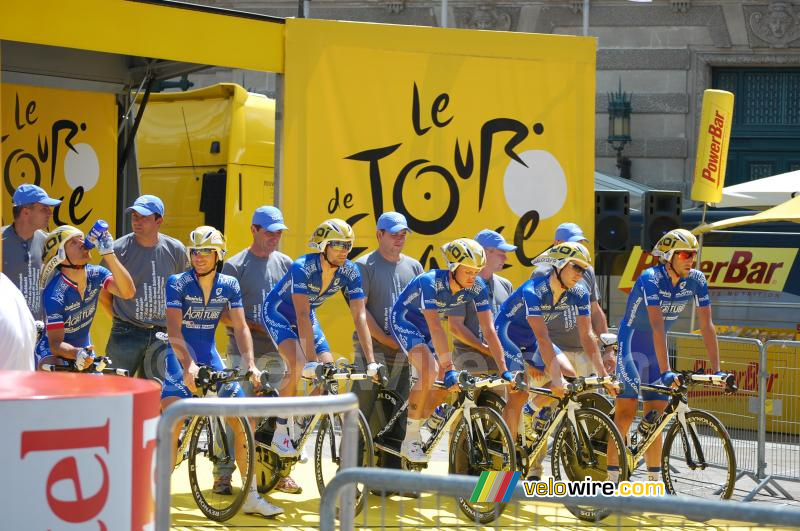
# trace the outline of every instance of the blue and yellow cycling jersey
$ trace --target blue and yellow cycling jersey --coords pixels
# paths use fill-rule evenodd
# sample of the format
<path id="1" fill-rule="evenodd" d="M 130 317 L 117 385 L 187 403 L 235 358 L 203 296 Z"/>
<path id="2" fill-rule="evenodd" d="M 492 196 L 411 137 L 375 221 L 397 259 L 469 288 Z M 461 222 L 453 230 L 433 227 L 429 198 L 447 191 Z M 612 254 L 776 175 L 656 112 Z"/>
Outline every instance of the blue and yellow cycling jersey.
<path id="1" fill-rule="evenodd" d="M 238 280 L 234 277 L 217 273 L 207 302 L 193 269 L 182 273 L 170 276 L 167 281 L 166 292 L 166 307 L 182 310 L 182 334 L 190 354 L 198 365 L 212 365 L 213 358 L 219 356 L 215 343 L 215 332 L 222 313 L 227 308 L 242 308 L 242 297 Z"/>
<path id="2" fill-rule="evenodd" d="M 665 320 L 665 332 L 669 330 L 691 299 L 695 299 L 695 304 L 699 307 L 710 306 L 710 301 L 707 282 L 704 275 L 699 270 L 691 269 L 687 277 L 679 280 L 674 287 L 664 264 L 660 264 L 644 270 L 637 280 L 628 297 L 626 311 L 620 325 L 643 331 L 651 329 L 646 306 L 660 306 Z"/>
<path id="3" fill-rule="evenodd" d="M 86 347 L 92 344 L 89 333 L 97 307 L 97 303 L 101 289 L 105 289 L 113 278 L 111 272 L 104 267 L 88 264 L 85 268 L 87 280 L 86 287 L 82 298 L 78 290 L 78 286 L 59 271 L 53 277 L 47 284 L 42 293 L 42 299 L 47 330 L 64 328 L 64 337 L 63 341 L 75 347 Z M 37 366 L 43 357 L 51 354 L 46 333 L 36 345 L 35 356 Z"/>

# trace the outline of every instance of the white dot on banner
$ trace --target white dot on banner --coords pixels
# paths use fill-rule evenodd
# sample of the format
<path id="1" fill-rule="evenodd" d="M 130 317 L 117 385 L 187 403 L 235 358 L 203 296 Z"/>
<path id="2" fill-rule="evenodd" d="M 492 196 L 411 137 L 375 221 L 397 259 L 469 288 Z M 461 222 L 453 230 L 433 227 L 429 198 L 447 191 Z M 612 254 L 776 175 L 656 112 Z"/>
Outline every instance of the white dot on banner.
<path id="1" fill-rule="evenodd" d="M 550 152 L 542 150 L 530 150 L 519 154 L 520 159 L 524 161 L 527 167 L 513 160 L 510 161 L 504 175 L 504 193 L 508 206 L 516 215 L 521 216 L 531 210 L 535 210 L 539 213 L 540 219 L 547 219 L 560 211 L 566 199 L 567 193 L 566 177 L 558 161 Z"/>
<path id="2" fill-rule="evenodd" d="M 67 148 L 64 165 L 64 172 L 67 183 L 73 190 L 79 186 L 83 187 L 84 191 L 90 190 L 96 185 L 99 178 L 100 169 L 98 158 L 95 151 L 90 144 L 83 143 L 74 145 L 76 152 Z"/>

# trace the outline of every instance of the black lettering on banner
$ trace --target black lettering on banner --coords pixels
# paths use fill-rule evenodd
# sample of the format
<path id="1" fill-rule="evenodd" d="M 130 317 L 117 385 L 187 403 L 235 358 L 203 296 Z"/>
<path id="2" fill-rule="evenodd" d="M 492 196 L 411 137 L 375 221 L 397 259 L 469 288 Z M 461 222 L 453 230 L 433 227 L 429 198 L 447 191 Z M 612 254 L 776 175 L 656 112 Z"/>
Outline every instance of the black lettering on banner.
<path id="1" fill-rule="evenodd" d="M 438 262 L 435 258 L 429 255 L 434 251 L 434 245 L 428 245 L 423 252 L 419 260 L 424 270 L 433 269 L 440 269 Z"/>
<path id="2" fill-rule="evenodd" d="M 531 266 L 535 257 L 526 255 L 524 247 L 524 242 L 532 237 L 539 223 L 540 218 L 537 210 L 530 210 L 520 217 L 516 226 L 514 236 L 514 243 L 517 247 L 515 253 L 520 264 L 526 267 Z"/>
<path id="3" fill-rule="evenodd" d="M 417 171 L 416 177 L 426 173 L 433 173 L 441 175 L 448 187 L 450 199 L 446 210 L 439 218 L 428 221 L 422 220 L 411 214 L 405 204 L 403 197 L 403 187 L 410 171 L 416 166 L 430 161 L 423 159 L 418 159 L 407 164 L 400 172 L 394 186 L 393 193 L 393 201 L 396 206 L 397 211 L 406 216 L 410 229 L 414 232 L 427 235 L 431 235 L 439 233 L 446 229 L 453 221 L 457 214 L 459 206 L 459 191 L 454 178 L 450 172 L 441 166 L 435 165 L 425 166 Z M 429 194 L 424 198 L 429 199 Z"/>

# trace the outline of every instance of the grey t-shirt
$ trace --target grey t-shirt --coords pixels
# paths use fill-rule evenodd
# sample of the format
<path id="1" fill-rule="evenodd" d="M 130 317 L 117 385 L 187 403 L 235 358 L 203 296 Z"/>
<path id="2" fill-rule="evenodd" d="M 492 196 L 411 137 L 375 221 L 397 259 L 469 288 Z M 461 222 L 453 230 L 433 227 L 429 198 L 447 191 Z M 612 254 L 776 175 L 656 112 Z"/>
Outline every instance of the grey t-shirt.
<path id="1" fill-rule="evenodd" d="M 360 257 L 355 261 L 361 272 L 363 290 L 367 299 L 366 308 L 384 332 L 391 336 L 388 326 L 388 317 L 393 305 L 405 287 L 417 276 L 424 272 L 420 262 L 404 254 L 400 254 L 400 260 L 396 263 L 385 260 L 377 250 Z M 373 338 L 373 349 L 388 352 L 389 348 Z M 357 334 L 354 333 L 353 338 L 355 347 L 360 350 L 360 346 Z"/>
<path id="2" fill-rule="evenodd" d="M 573 306 L 568 306 L 563 313 L 547 322 L 548 332 L 553 343 L 563 350 L 583 350 L 577 330 L 577 308 Z M 584 273 L 583 278 L 578 282 L 583 284 L 588 290 L 590 297 L 590 302 L 594 302 L 598 300 L 600 295 L 596 280 L 594 269 L 590 266 Z M 553 265 L 539 265 L 534 270 L 530 279 L 547 275 L 553 270 Z"/>
<path id="3" fill-rule="evenodd" d="M 265 297 L 280 280 L 290 268 L 292 261 L 290 257 L 278 251 L 272 252 L 268 258 L 260 258 L 252 254 L 249 249 L 245 249 L 227 260 L 223 266 L 222 273 L 233 276 L 238 279 L 242 294 L 242 301 L 246 320 L 252 322 L 261 324 L 261 309 Z M 266 333 L 251 332 L 255 354 L 262 354 L 277 351 L 271 340 Z M 228 355 L 239 355 L 232 328 L 226 326 L 226 331 L 229 337 L 228 348 Z"/>
<path id="4" fill-rule="evenodd" d="M 134 298 L 126 300 L 118 297 L 113 297 L 112 309 L 115 317 L 139 327 L 166 326 L 165 302 L 166 292 L 166 281 L 169 276 L 183 272 L 188 268 L 186 249 L 179 240 L 163 234 L 158 234 L 158 243 L 152 247 L 143 247 L 137 242 L 134 234 L 130 233 L 114 241 L 115 256 L 131 275 L 136 291 Z M 100 264 L 108 267 L 104 260 Z"/>
<path id="5" fill-rule="evenodd" d="M 498 275 L 494 274 L 490 282 L 486 282 L 490 300 L 492 313 L 495 317 L 500 306 L 510 295 L 513 291 L 513 284 L 507 279 Z M 447 312 L 447 316 L 463 316 L 465 326 L 477 337 L 482 341 L 485 341 L 484 337 L 480 328 L 475 305 L 473 301 L 469 301 L 452 309 Z M 474 348 L 453 337 L 454 348 L 462 350 L 474 350 Z"/>
<path id="6" fill-rule="evenodd" d="M 39 278 L 42 265 L 42 257 L 43 245 L 47 235 L 43 231 L 37 230 L 30 240 L 23 240 L 15 231 L 13 225 L 9 225 L 2 228 L 2 252 L 3 256 L 2 271 L 22 293 L 31 312 L 35 319 L 42 319 L 41 306 L 41 291 L 39 287 Z"/>

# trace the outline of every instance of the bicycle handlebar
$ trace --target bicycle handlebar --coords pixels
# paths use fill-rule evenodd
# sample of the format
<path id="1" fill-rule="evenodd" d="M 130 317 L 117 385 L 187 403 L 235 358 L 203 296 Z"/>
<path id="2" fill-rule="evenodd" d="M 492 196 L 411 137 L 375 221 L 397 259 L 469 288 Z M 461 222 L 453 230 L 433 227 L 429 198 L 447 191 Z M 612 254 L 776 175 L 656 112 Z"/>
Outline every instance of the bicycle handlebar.
<path id="1" fill-rule="evenodd" d="M 246 380 L 250 375 L 249 371 L 243 375 L 240 375 L 240 368 L 224 369 L 220 371 L 216 371 L 206 366 L 201 366 L 197 376 L 195 379 L 195 386 L 202 388 L 206 388 L 218 383 L 225 383 L 235 381 Z"/>
<path id="2" fill-rule="evenodd" d="M 41 364 L 41 370 L 49 372 L 69 372 L 90 373 L 107 374 L 123 376 L 129 376 L 129 371 L 125 369 L 108 367 L 111 363 L 111 359 L 106 356 L 97 357 L 87 368 L 82 371 L 78 370 L 75 365 L 75 361 L 64 359 L 65 364 Z"/>

